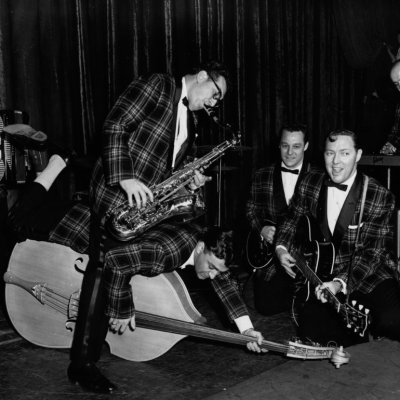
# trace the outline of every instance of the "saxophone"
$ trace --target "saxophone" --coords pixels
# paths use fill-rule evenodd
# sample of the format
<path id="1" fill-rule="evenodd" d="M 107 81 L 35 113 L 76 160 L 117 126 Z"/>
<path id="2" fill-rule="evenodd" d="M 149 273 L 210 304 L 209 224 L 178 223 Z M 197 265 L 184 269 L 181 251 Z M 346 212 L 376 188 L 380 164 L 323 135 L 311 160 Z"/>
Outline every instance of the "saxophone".
<path id="1" fill-rule="evenodd" d="M 226 150 L 236 145 L 239 141 L 240 136 L 235 137 L 226 141 L 214 148 L 206 155 L 188 164 L 182 169 L 177 171 L 167 179 L 157 185 L 150 187 L 153 193 L 154 199 L 152 203 L 148 202 L 145 207 L 139 209 L 135 206 L 130 207 L 128 201 L 126 201 L 112 210 L 107 214 L 106 226 L 108 230 L 115 239 L 122 241 L 127 241 L 139 236 L 144 232 L 166 219 L 173 217 L 179 216 L 183 217 L 183 221 L 187 221 L 203 214 L 204 206 L 199 204 L 196 194 L 181 194 L 183 188 L 191 181 L 195 174 L 195 170 L 204 170 L 215 161 L 222 157 Z"/>

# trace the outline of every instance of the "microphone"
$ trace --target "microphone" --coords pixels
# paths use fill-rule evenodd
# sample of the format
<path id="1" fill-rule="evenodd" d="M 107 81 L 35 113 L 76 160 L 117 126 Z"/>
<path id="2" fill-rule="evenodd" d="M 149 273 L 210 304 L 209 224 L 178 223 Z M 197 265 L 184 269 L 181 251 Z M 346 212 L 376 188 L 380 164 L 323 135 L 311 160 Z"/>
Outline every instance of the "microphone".
<path id="1" fill-rule="evenodd" d="M 230 131 L 235 139 L 239 141 L 240 141 L 241 134 L 238 132 L 234 131 L 231 125 L 226 123 L 226 124 L 221 123 L 220 121 L 215 114 L 216 110 L 216 107 L 212 107 L 204 105 L 204 109 L 210 118 L 219 126 L 224 129 L 226 129 Z"/>
<path id="2" fill-rule="evenodd" d="M 219 120 L 215 114 L 215 108 L 211 107 L 205 105 L 204 108 L 206 112 L 212 120 L 213 119 L 218 125 L 219 121 Z"/>

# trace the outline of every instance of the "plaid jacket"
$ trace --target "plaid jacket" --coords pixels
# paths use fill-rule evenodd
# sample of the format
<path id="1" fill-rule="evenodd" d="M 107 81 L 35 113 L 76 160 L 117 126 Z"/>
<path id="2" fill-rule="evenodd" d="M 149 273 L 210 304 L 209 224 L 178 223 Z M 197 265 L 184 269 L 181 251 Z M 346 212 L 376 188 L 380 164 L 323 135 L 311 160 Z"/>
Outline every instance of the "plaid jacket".
<path id="1" fill-rule="evenodd" d="M 82 254 L 88 254 L 90 222 L 90 209 L 86 205 L 78 203 L 74 206 L 71 209 L 60 222 L 54 230 L 49 234 L 49 242 L 60 244 L 71 248 L 75 251 Z"/>
<path id="2" fill-rule="evenodd" d="M 246 205 L 246 215 L 252 229 L 260 233 L 262 229 L 266 224 L 265 221 L 269 221 L 276 225 L 281 222 L 288 208 L 284 192 L 280 169 L 281 161 L 266 167 L 256 171 L 251 188 L 250 197 Z M 276 267 L 280 265 L 277 259 L 266 267 L 257 271 L 257 275 L 269 281 L 275 273 Z M 296 186 L 295 193 L 299 186 L 300 182 L 309 171 L 318 171 L 319 169 L 309 163 L 304 162 Z"/>
<path id="3" fill-rule="evenodd" d="M 198 241 L 202 232 L 203 228 L 193 224 L 176 224 L 164 223 L 146 232 L 138 239 L 128 245 L 115 248 L 106 253 L 104 275 L 104 284 L 108 305 L 105 313 L 110 317 L 119 318 L 129 318 L 133 316 L 135 311 L 130 283 L 131 277 L 136 274 L 148 276 L 155 276 L 165 272 L 170 272 L 178 268 L 188 260 Z M 214 289 L 221 300 L 231 320 L 248 314 L 242 299 L 236 282 L 228 271 L 219 275 L 211 281 Z"/>
<path id="4" fill-rule="evenodd" d="M 128 179 L 137 178 L 149 187 L 162 181 L 164 174 L 169 167 L 167 163 L 170 138 L 173 121 L 173 106 L 176 87 L 175 79 L 168 75 L 154 74 L 149 76 L 140 77 L 132 82 L 118 100 L 110 112 L 103 126 L 103 146 L 101 158 L 96 162 L 90 187 L 91 204 L 95 213 L 104 221 L 104 217 L 108 210 L 117 206 L 126 200 L 126 195 L 119 185 L 120 181 Z"/>
<path id="5" fill-rule="evenodd" d="M 355 253 L 353 268 L 353 290 L 366 294 L 372 291 L 378 284 L 387 279 L 397 278 L 397 267 L 391 250 L 393 230 L 390 224 L 391 215 L 395 205 L 395 198 L 390 192 L 373 179 L 369 178 L 366 200 L 360 229 L 359 244 L 361 248 Z M 311 215 L 318 219 L 319 197 L 323 195 L 323 191 L 328 189 L 322 184 L 326 177 L 325 173 L 309 173 L 301 183 L 297 193 L 293 198 L 286 217 L 278 232 L 277 245 L 282 245 L 289 249 L 293 240 L 298 222 L 301 215 Z M 336 255 L 333 275 L 348 283 L 348 274 L 350 259 L 355 249 L 355 242 L 361 206 L 361 195 L 357 202 L 354 213 L 349 224 L 345 229 L 343 237 Z M 362 186 L 365 182 L 363 179 Z"/>

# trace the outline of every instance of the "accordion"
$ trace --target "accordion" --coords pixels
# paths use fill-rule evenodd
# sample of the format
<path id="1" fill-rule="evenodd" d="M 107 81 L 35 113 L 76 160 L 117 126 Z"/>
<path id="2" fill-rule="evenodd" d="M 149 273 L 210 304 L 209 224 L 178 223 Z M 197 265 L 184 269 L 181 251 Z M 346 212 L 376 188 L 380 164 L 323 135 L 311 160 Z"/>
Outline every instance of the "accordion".
<path id="1" fill-rule="evenodd" d="M 24 112 L 16 110 L 0 110 L 0 185 L 4 184 L 8 187 L 11 187 L 17 184 L 25 183 L 29 168 L 29 160 L 27 150 L 14 147 L 9 141 L 7 136 L 3 131 L 4 127 L 11 124 L 27 124 L 29 120 L 28 114 Z"/>

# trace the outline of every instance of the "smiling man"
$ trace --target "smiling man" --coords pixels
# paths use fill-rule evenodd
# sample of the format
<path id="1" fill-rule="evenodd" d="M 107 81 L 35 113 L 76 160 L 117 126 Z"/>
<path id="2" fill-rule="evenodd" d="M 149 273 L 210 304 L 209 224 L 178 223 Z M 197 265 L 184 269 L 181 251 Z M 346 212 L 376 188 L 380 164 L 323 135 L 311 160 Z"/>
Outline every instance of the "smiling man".
<path id="1" fill-rule="evenodd" d="M 196 113 L 207 107 L 215 107 L 225 96 L 228 86 L 228 73 L 225 66 L 215 61 L 210 61 L 199 66 L 188 74 L 178 79 L 166 74 L 150 74 L 139 77 L 131 82 L 115 103 L 108 115 L 103 126 L 101 155 L 94 166 L 90 187 L 91 221 L 90 231 L 91 235 L 89 252 L 90 260 L 83 281 L 79 312 L 71 353 L 71 363 L 68 370 L 69 379 L 90 391 L 108 393 L 116 390 L 116 386 L 109 381 L 97 368 L 95 363 L 99 358 L 109 324 L 109 317 L 105 314 L 106 300 L 104 293 L 103 265 L 108 269 L 108 263 L 114 267 L 118 264 L 122 270 L 126 267 L 125 261 L 136 257 L 136 248 L 124 243 L 114 241 L 104 228 L 107 213 L 126 202 L 139 208 L 145 207 L 147 202 L 154 200 L 151 188 L 163 181 L 179 167 L 189 154 L 196 136 L 197 120 Z M 203 185 L 209 179 L 197 171 L 187 188 L 192 191 Z M 117 247 L 122 252 L 110 251 L 103 263 L 105 253 Z"/>
<path id="2" fill-rule="evenodd" d="M 280 158 L 278 162 L 256 171 L 253 181 L 249 198 L 246 208 L 246 215 L 253 231 L 249 239 L 255 236 L 260 236 L 271 245 L 274 241 L 277 225 L 281 222 L 293 195 L 301 181 L 308 172 L 319 170 L 304 159 L 305 153 L 309 145 L 307 127 L 301 124 L 287 124 L 282 127 L 279 134 L 279 140 Z M 273 315 L 288 310 L 292 303 L 293 294 L 292 281 L 279 266 L 279 262 L 274 258 L 268 265 L 257 270 L 254 279 L 254 302 L 256 310 L 263 315 Z M 248 252 L 253 250 L 252 246 L 248 246 Z"/>
<path id="3" fill-rule="evenodd" d="M 179 224 L 163 223 L 148 231 L 138 240 L 133 241 L 127 249 L 119 247 L 110 250 L 106 255 L 106 261 L 104 274 L 105 288 L 107 299 L 106 315 L 110 318 L 110 324 L 113 332 L 124 332 L 129 323 L 131 328 L 135 329 L 135 311 L 130 281 L 133 275 L 139 274 L 150 277 L 181 268 L 193 266 L 197 277 L 202 280 L 210 279 L 216 293 L 222 302 L 230 319 L 235 322 L 240 332 L 257 338 L 260 345 L 262 338 L 261 333 L 254 330 L 246 308 L 242 300 L 238 286 L 230 271 L 231 263 L 235 255 L 240 254 L 240 249 L 234 243 L 232 233 L 216 226 L 208 228 L 202 228 L 198 225 L 185 223 Z M 255 351 L 261 351 L 256 343 L 248 343 L 248 349 Z"/>
<path id="4" fill-rule="evenodd" d="M 351 333 L 343 322 L 340 315 L 327 301 L 325 292 L 328 288 L 333 294 L 349 292 L 350 300 L 356 300 L 370 310 L 373 322 L 372 326 L 375 336 L 386 336 L 395 340 L 400 340 L 400 301 L 397 277 L 397 264 L 391 251 L 393 231 L 390 222 L 396 199 L 390 192 L 373 179 L 365 176 L 356 169 L 362 154 L 356 135 L 352 132 L 344 129 L 332 132 L 326 137 L 324 156 L 327 174 L 321 173 L 310 173 L 303 180 L 296 195 L 293 199 L 286 218 L 282 225 L 277 238 L 276 251 L 279 260 L 289 276 L 294 277 L 296 260 L 287 250 L 292 245 L 298 221 L 303 214 L 314 217 L 318 223 L 325 240 L 333 243 L 336 255 L 333 269 L 332 280 L 315 287 L 315 294 L 302 308 L 299 318 L 299 335 L 324 345 L 331 341 L 347 346 L 361 341 L 358 334 Z M 366 199 L 361 221 L 359 225 L 362 195 L 366 184 Z M 349 270 L 351 261 L 353 273 L 349 283 Z M 355 242 L 359 228 L 358 251 Z"/>

